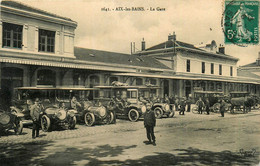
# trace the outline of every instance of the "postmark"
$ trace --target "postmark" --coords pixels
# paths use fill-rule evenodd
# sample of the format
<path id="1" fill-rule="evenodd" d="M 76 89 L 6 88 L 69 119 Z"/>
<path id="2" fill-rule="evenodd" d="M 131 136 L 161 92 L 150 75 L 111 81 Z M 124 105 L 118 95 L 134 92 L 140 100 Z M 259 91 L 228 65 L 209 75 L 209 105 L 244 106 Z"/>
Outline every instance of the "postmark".
<path id="1" fill-rule="evenodd" d="M 222 21 L 222 25 L 223 31 L 225 35 L 225 39 L 224 40 L 225 44 L 235 44 L 241 46 L 246 46 L 250 44 L 259 44 L 259 1 L 255 0 L 256 1 L 250 0 L 225 0 L 224 4 L 225 8 L 223 15 Z"/>

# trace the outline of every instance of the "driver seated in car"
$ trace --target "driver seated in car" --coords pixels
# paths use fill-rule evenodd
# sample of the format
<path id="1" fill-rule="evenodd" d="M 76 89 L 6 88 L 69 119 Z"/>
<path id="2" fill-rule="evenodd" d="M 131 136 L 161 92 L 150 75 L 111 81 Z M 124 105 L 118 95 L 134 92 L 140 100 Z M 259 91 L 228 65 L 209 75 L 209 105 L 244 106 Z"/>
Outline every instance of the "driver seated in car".
<path id="1" fill-rule="evenodd" d="M 81 105 L 77 100 L 75 96 L 73 96 L 71 100 L 71 108 L 76 109 L 78 108 L 76 107 L 81 107 Z"/>

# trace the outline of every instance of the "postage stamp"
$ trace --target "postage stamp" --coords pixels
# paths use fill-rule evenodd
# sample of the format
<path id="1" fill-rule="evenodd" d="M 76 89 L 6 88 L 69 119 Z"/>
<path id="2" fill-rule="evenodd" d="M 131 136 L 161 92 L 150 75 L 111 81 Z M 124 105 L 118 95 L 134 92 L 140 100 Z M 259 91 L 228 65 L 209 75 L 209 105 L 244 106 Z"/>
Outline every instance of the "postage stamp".
<path id="1" fill-rule="evenodd" d="M 236 44 L 242 46 L 244 46 L 248 44 L 259 44 L 259 1 L 255 0 L 256 1 L 248 0 L 225 0 L 225 9 L 223 15 L 223 20 L 222 18 L 223 24 L 222 24 L 225 37 L 225 44 Z"/>

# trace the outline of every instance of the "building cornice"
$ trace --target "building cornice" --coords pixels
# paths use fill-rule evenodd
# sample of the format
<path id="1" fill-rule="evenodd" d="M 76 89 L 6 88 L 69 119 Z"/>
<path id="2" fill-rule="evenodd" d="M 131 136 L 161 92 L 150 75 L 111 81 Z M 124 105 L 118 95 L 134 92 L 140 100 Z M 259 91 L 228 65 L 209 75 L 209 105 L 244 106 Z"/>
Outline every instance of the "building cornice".
<path id="1" fill-rule="evenodd" d="M 19 15 L 25 17 L 27 17 L 44 21 L 52 22 L 53 23 L 65 25 L 70 26 L 76 28 L 77 26 L 77 22 L 73 21 L 71 21 L 60 18 L 45 15 L 23 10 L 11 7 L 10 6 L 0 5 L 1 11 L 2 12 L 10 13 L 12 14 Z"/>

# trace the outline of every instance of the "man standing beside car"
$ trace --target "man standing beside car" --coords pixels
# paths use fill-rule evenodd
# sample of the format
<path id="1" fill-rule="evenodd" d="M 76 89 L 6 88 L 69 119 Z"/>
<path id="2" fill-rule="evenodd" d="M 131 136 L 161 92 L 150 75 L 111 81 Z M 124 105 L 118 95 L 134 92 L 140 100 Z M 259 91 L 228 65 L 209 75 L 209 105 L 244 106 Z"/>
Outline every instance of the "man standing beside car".
<path id="1" fill-rule="evenodd" d="M 146 128 L 146 132 L 148 140 L 149 140 L 148 144 L 153 144 L 154 146 L 156 145 L 155 141 L 154 128 L 156 125 L 156 120 L 154 112 L 151 109 L 152 105 L 149 103 L 146 104 L 147 109 L 146 113 L 144 115 L 144 127 Z"/>
<path id="2" fill-rule="evenodd" d="M 39 137 L 40 121 L 40 115 L 42 111 L 42 104 L 41 106 L 39 98 L 36 98 L 35 101 L 34 106 L 33 104 L 30 108 L 30 115 L 32 119 L 33 122 L 32 135 L 33 140 L 35 137 Z M 35 134 L 36 131 L 36 136 Z"/>

